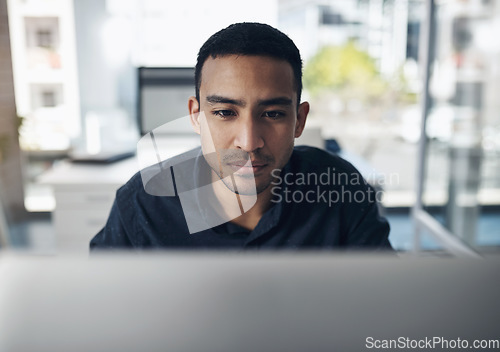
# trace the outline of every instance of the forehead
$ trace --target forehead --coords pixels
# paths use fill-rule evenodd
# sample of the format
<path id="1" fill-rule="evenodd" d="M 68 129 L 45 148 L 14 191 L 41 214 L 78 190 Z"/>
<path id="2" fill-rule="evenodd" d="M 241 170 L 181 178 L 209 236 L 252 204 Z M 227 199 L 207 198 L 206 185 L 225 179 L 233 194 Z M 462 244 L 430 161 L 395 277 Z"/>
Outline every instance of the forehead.
<path id="1" fill-rule="evenodd" d="M 274 95 L 278 94 L 292 97 L 296 92 L 293 70 L 291 66 L 287 61 L 264 56 L 227 55 L 215 58 L 209 57 L 205 62 L 202 68 L 200 87 L 200 93 L 202 96 L 210 94 L 224 94 L 249 96 L 258 95 Z"/>

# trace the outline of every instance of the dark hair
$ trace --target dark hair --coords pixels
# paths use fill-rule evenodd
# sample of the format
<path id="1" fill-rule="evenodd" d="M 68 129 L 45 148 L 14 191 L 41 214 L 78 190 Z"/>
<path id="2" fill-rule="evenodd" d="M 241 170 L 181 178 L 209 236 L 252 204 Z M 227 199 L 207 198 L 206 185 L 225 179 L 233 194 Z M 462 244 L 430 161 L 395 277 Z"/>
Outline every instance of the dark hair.
<path id="1" fill-rule="evenodd" d="M 295 83 L 295 88 L 297 92 L 297 104 L 300 104 L 301 93 L 302 89 L 302 62 L 299 51 L 291 39 L 280 31 L 266 24 L 256 23 L 236 23 L 212 35 L 203 45 L 198 53 L 197 62 L 195 69 L 195 81 L 196 97 L 199 102 L 200 100 L 199 94 L 201 82 L 201 73 L 203 65 L 209 56 L 214 58 L 230 55 L 251 55 L 266 56 L 278 59 L 282 59 L 290 64 L 293 70 Z"/>

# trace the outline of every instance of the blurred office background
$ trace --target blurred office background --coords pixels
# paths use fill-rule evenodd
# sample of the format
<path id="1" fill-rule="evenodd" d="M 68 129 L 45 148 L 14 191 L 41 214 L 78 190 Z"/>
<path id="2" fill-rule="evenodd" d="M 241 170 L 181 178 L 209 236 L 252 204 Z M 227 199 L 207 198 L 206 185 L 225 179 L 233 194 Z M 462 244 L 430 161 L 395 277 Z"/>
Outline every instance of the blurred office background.
<path id="1" fill-rule="evenodd" d="M 407 0 L 259 0 L 239 2 L 224 0 L 179 2 L 158 0 L 0 0 L 0 72 L 2 76 L 0 118 L 0 190 L 2 208 L 0 222 L 4 245 L 36 251 L 57 251 L 65 237 L 78 233 L 79 239 L 90 239 L 97 229 L 103 226 L 118 182 L 106 188 L 90 179 L 106 178 L 109 173 L 133 174 L 122 162 L 110 164 L 76 164 L 67 160 L 76 155 L 105 151 L 120 153 L 135 147 L 141 131 L 142 110 L 137 108 L 143 92 L 138 80 L 138 67 L 185 68 L 194 66 L 198 49 L 211 34 L 234 22 L 253 21 L 268 23 L 288 34 L 300 49 L 304 62 L 304 97 L 312 106 L 307 128 L 313 136 L 320 135 L 322 146 L 347 158 L 378 188 L 383 189 L 382 210 L 391 224 L 391 244 L 401 252 L 418 251 L 425 255 L 484 253 L 497 250 L 500 244 L 500 61 L 500 0 L 455 0 L 443 1 Z M 97 206 L 86 204 L 81 192 L 103 201 Z M 57 177 L 71 178 L 61 184 Z"/>

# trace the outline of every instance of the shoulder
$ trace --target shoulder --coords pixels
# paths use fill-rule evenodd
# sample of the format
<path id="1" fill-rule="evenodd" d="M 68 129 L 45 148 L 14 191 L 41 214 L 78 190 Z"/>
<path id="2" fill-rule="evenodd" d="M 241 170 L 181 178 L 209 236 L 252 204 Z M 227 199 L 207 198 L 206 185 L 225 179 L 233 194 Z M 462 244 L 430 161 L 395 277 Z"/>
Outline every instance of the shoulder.
<path id="1" fill-rule="evenodd" d="M 182 179 L 184 183 L 188 182 L 193 179 L 193 170 L 201 154 L 201 148 L 197 147 L 184 153 L 146 167 L 142 169 L 133 176 L 120 191 L 130 196 L 133 193 L 144 193 L 153 196 L 176 196 L 175 185 L 175 181 L 172 177 L 175 169 L 175 179 Z"/>
<path id="2" fill-rule="evenodd" d="M 358 190 L 362 192 L 369 191 L 369 185 L 360 172 L 349 162 L 339 156 L 324 150 L 312 147 L 304 146 L 300 146 L 295 148 L 289 163 L 284 169 L 280 176 L 291 182 L 295 182 L 297 186 L 309 187 L 310 188 L 318 187 L 324 190 L 328 190 L 335 189 L 339 191 L 356 191 Z"/>
<path id="3" fill-rule="evenodd" d="M 185 177 L 184 173 L 192 173 L 194 164 L 195 165 L 202 149 L 198 147 L 189 151 L 152 165 L 146 167 L 137 172 L 130 178 L 128 182 L 118 189 L 116 196 L 116 200 L 121 207 L 125 204 L 131 205 L 139 202 L 141 203 L 158 201 L 158 197 L 165 196 L 169 198 L 176 195 L 175 188 L 175 182 L 172 177 L 172 167 L 175 167 L 176 174 L 176 178 L 189 179 L 193 177 Z"/>
<path id="4" fill-rule="evenodd" d="M 308 146 L 296 146 L 293 151 L 292 156 L 290 161 L 295 172 L 306 171 L 320 171 L 329 168 L 333 171 L 355 173 L 359 173 L 353 165 L 339 156 L 322 149 Z"/>

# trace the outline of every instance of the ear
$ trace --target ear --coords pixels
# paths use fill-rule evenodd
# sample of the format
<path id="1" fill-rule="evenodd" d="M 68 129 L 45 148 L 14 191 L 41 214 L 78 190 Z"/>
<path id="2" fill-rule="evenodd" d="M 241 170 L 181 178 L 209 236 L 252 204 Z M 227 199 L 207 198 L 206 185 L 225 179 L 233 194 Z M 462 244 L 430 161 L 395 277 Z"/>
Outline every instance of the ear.
<path id="1" fill-rule="evenodd" d="M 298 108 L 296 124 L 295 129 L 295 138 L 296 138 L 300 137 L 304 129 L 307 117 L 309 112 L 310 106 L 308 102 L 304 102 L 300 104 Z"/>
<path id="2" fill-rule="evenodd" d="M 190 116 L 190 121 L 194 131 L 198 134 L 200 134 L 200 122 L 199 117 L 200 107 L 197 99 L 193 96 L 191 96 L 188 100 L 188 108 Z"/>

